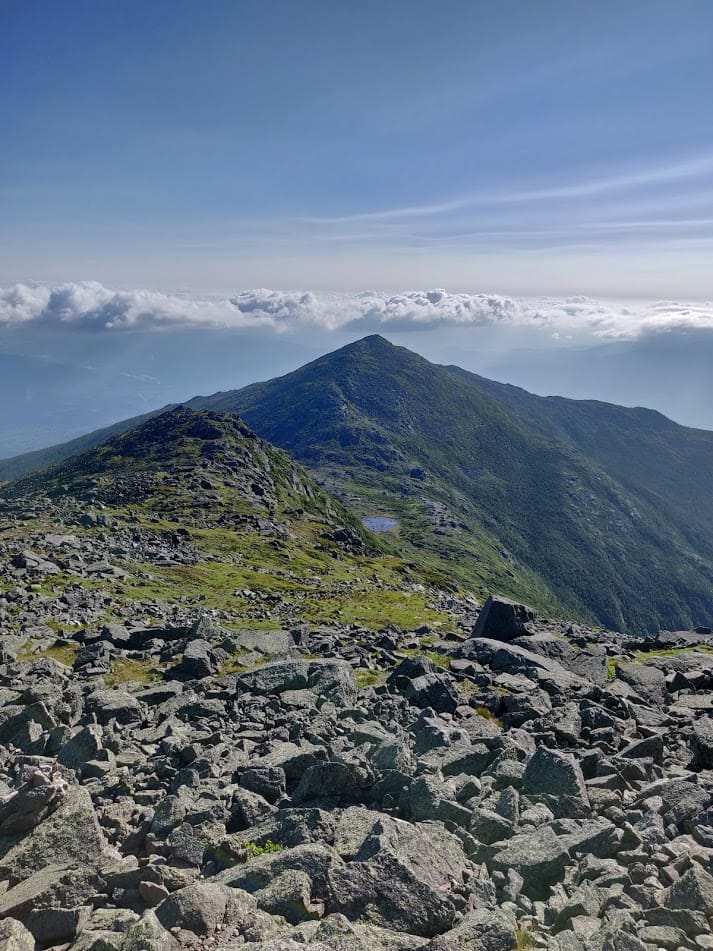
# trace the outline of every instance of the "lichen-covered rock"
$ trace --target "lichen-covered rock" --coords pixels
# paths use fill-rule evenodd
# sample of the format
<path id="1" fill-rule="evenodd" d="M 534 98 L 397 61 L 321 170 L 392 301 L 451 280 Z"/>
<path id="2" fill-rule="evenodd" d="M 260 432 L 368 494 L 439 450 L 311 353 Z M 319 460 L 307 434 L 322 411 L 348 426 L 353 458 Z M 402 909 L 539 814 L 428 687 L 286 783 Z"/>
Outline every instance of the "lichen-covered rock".
<path id="1" fill-rule="evenodd" d="M 435 938 L 427 945 L 425 951 L 514 951 L 519 947 L 517 921 L 512 913 L 496 908 L 482 908 L 467 914 L 455 928 L 445 934 Z"/>
<path id="2" fill-rule="evenodd" d="M 463 876 L 468 864 L 459 841 L 436 824 L 427 823 L 416 827 L 394 820 L 382 820 L 365 841 L 352 862 L 345 866 L 334 867 L 329 872 L 329 909 L 339 911 L 351 918 L 363 917 L 377 925 L 428 937 L 445 930 L 453 923 L 455 915 L 454 890 L 463 884 Z"/>
<path id="3" fill-rule="evenodd" d="M 66 865 L 71 863 L 83 868 L 96 868 L 105 854 L 107 845 L 99 825 L 90 794 L 85 788 L 71 785 L 63 796 L 57 809 L 19 839 L 4 842 L 6 852 L 0 859 L 0 877 L 11 884 L 17 883 L 38 870 L 48 866 Z"/>
<path id="4" fill-rule="evenodd" d="M 695 862 L 669 889 L 665 898 L 665 904 L 670 909 L 680 909 L 701 911 L 709 916 L 713 916 L 713 877 Z"/>
<path id="5" fill-rule="evenodd" d="M 536 831 L 516 835 L 504 842 L 494 844 L 495 853 L 489 865 L 492 869 L 504 873 L 513 868 L 523 879 L 523 892 L 533 899 L 543 899 L 547 897 L 550 885 L 562 879 L 566 868 L 570 861 L 568 852 L 562 843 L 560 838 L 550 826 L 544 826 Z"/>
<path id="6" fill-rule="evenodd" d="M 522 778 L 522 793 L 532 801 L 546 804 L 556 816 L 576 818 L 588 815 L 591 811 L 586 786 L 581 768 L 574 757 L 570 754 L 540 746 L 527 762 Z"/>

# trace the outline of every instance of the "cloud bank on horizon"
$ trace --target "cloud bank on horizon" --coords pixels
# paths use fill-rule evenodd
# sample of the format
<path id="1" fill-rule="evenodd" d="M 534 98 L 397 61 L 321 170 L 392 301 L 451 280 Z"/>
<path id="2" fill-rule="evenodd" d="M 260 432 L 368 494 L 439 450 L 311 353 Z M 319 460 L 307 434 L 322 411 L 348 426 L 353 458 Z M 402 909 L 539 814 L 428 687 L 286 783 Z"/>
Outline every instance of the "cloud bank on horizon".
<path id="1" fill-rule="evenodd" d="M 143 289 L 113 290 L 93 281 L 52 285 L 18 283 L 0 287 L 0 327 L 10 328 L 31 326 L 89 332 L 154 331 L 187 328 L 242 330 L 257 329 L 279 332 L 304 328 L 365 332 L 425 329 L 448 325 L 461 327 L 494 325 L 549 330 L 556 335 L 580 329 L 607 339 L 633 339 L 649 334 L 688 330 L 713 330 L 713 302 L 612 302 L 578 296 L 566 298 L 520 298 L 480 293 L 449 293 L 443 289 L 397 293 L 367 292 L 351 294 L 326 294 L 258 289 L 241 291 L 227 298 L 195 297 Z"/>

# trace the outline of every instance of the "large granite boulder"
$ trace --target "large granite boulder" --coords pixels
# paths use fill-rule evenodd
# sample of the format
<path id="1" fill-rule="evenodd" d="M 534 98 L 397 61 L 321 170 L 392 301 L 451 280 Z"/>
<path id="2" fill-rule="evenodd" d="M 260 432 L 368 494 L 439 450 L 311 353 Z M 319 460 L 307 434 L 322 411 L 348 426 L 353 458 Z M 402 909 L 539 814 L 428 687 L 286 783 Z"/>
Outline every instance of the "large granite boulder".
<path id="1" fill-rule="evenodd" d="M 473 637 L 485 637 L 506 642 L 521 636 L 531 634 L 535 613 L 532 609 L 526 606 L 502 597 L 490 595 L 483 606 L 479 614 L 473 630 Z"/>

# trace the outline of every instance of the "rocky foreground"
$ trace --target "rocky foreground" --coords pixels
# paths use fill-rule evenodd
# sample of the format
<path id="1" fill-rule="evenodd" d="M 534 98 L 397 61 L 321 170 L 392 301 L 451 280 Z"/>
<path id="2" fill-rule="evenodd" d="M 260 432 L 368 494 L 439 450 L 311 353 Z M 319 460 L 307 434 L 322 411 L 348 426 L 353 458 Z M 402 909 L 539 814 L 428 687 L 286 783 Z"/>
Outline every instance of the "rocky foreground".
<path id="1" fill-rule="evenodd" d="M 633 660 L 636 647 L 590 631 L 550 632 L 518 610 L 496 603 L 487 604 L 473 638 L 443 642 L 448 670 L 423 656 L 400 658 L 398 633 L 376 635 L 360 649 L 379 658 L 387 677 L 382 685 L 357 688 L 360 655 L 338 631 L 245 631 L 226 636 L 206 617 L 186 627 L 145 628 L 108 624 L 93 636 L 76 635 L 82 646 L 70 668 L 48 657 L 18 663 L 5 651 L 0 678 L 0 880 L 0 934 L 7 949 L 66 946 L 87 951 L 188 947 L 278 949 L 503 949 L 532 946 L 563 949 L 713 948 L 713 721 L 709 717 L 713 663 L 709 633 L 661 636 L 656 646 L 671 653 Z M 163 658 L 181 657 L 171 676 L 143 688 L 106 686 L 101 675 L 111 660 Z M 251 668 L 222 676 L 216 671 L 238 645 Z M 629 661 L 607 663 L 614 650 Z"/>
<path id="2" fill-rule="evenodd" d="M 180 428 L 181 464 L 160 460 L 131 476 L 148 444 L 137 437 L 104 451 L 87 478 L 86 461 L 21 491 L 8 487 L 0 537 L 0 946 L 15 951 L 61 947 L 87 951 L 200 949 L 503 951 L 531 946 L 569 951 L 635 951 L 713 948 L 713 634 L 707 628 L 640 639 L 544 620 L 522 606 L 491 598 L 478 613 L 472 598 L 428 588 L 405 569 L 397 588 L 393 558 L 367 556 L 358 533 L 329 523 L 329 506 L 298 473 L 232 424 L 178 414 L 160 425 Z M 359 599 L 392 611 L 391 623 L 345 623 L 322 611 L 331 600 L 354 613 Z M 430 616 L 431 624 L 404 623 L 405 606 Z M 130 448 L 133 466 L 115 471 Z"/>

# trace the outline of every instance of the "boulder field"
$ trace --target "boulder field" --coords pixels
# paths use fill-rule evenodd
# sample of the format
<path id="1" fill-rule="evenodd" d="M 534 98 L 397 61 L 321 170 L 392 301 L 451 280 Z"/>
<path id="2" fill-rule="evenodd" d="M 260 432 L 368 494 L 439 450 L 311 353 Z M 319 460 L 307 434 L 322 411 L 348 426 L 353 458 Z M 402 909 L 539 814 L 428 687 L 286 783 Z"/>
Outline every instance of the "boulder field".
<path id="1" fill-rule="evenodd" d="M 424 653 L 399 650 L 409 633 L 362 634 L 357 651 L 350 633 L 337 628 L 224 631 L 206 614 L 183 626 L 135 628 L 127 622 L 76 636 L 80 648 L 70 667 L 48 656 L 22 660 L 5 644 L 0 678 L 0 947 L 20 951 L 61 946 L 83 951 L 250 947 L 256 951 L 398 949 L 497 951 L 526 947 L 618 951 L 713 948 L 713 720 L 710 715 L 713 662 L 709 632 L 671 633 L 643 646 L 612 635 L 571 626 L 564 631 L 501 599 L 483 609 L 473 635 L 438 643 L 438 664 Z M 168 654 L 180 660 L 155 682 L 107 685 L 103 673 L 118 661 L 160 665 Z M 244 665 L 225 674 L 223 659 L 239 647 Z M 378 658 L 378 673 L 364 683 L 364 657 Z"/>

